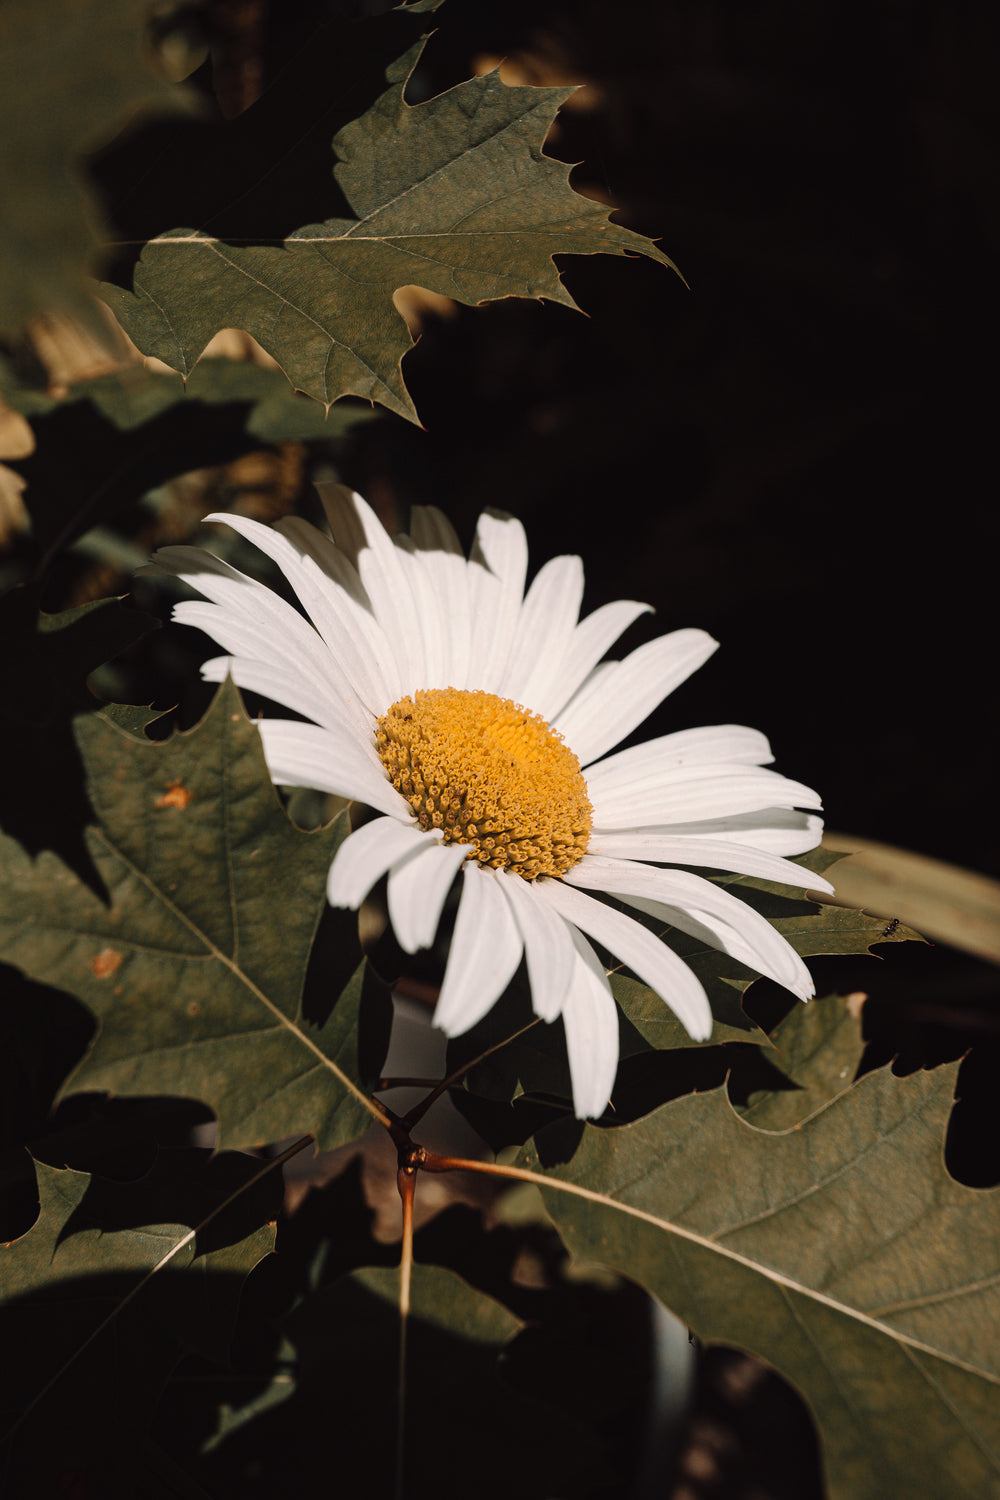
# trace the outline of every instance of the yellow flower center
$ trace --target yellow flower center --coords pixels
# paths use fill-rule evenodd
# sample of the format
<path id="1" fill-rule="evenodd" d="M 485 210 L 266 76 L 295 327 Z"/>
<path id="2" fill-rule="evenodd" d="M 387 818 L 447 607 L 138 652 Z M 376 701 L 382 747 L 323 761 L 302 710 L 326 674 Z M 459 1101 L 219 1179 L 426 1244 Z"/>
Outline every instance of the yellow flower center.
<path id="1" fill-rule="evenodd" d="M 489 693 L 448 688 L 419 691 L 398 701 L 376 723 L 377 751 L 393 785 L 409 803 L 423 829 L 441 829 L 445 842 L 470 844 L 469 858 L 494 868 L 507 867 L 527 879 L 563 875 L 586 851 L 593 813 L 578 759 L 546 721 L 512 702 Z"/>

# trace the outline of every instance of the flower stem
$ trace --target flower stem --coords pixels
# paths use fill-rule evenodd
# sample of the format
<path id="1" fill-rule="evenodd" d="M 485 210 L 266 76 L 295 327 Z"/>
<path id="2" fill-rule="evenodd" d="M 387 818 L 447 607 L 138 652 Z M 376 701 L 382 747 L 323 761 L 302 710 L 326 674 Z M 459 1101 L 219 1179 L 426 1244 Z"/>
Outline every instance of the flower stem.
<path id="1" fill-rule="evenodd" d="M 397 1182 L 402 1208 L 402 1236 L 400 1270 L 398 1358 L 394 1500 L 403 1500 L 405 1469 L 406 1391 L 407 1338 L 409 1317 L 413 1256 L 413 1213 L 416 1178 L 416 1168 L 408 1163 L 399 1165 Z"/>
<path id="2" fill-rule="evenodd" d="M 461 1081 L 465 1074 L 484 1060 L 540 1023 L 537 1017 L 500 1042 L 493 1045 L 477 1056 L 465 1063 L 458 1069 L 435 1086 L 429 1095 L 412 1108 L 404 1118 L 405 1124 L 412 1129 L 441 1095 Z"/>

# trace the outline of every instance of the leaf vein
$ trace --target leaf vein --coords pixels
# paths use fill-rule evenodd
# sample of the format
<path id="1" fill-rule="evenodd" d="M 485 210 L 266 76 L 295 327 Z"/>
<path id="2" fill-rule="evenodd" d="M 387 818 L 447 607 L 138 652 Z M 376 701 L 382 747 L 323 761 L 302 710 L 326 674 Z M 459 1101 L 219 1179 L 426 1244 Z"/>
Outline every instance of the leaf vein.
<path id="1" fill-rule="evenodd" d="M 986 1443 L 978 1432 L 965 1417 L 920 1360 L 916 1358 L 915 1351 L 921 1351 L 919 1344 L 907 1349 L 904 1343 L 904 1353 L 926 1384 L 930 1386 L 939 1400 L 950 1412 L 957 1423 L 983 1455 L 994 1470 L 1000 1471 L 1000 1456 Z"/>
<path id="2" fill-rule="evenodd" d="M 884 1305 L 872 1311 L 871 1315 L 879 1318 L 915 1309 L 937 1305 L 995 1287 L 1000 1283 L 1000 1273 L 995 1273 L 987 1277 L 956 1287 Z"/>
<path id="3" fill-rule="evenodd" d="M 852 1156 L 835 1171 L 819 1179 L 801 1191 L 739 1221 L 727 1225 L 713 1233 L 712 1240 L 720 1240 L 754 1225 L 762 1223 L 787 1209 L 806 1201 L 839 1180 L 854 1169 L 877 1149 L 882 1146 L 910 1121 L 913 1115 L 920 1113 L 924 1106 L 922 1101 L 918 1100 L 913 1107 L 907 1110 L 893 1125 L 891 1130 L 885 1133 L 878 1131 L 861 1151 Z"/>
<path id="4" fill-rule="evenodd" d="M 650 1212 L 620 1202 L 609 1195 L 526 1168 L 496 1166 L 496 1174 L 532 1183 L 540 1188 L 565 1193 L 618 1211 L 713 1254 L 719 1255 L 756 1274 L 872 1329 L 900 1344 L 976 1376 L 1000 1388 L 1000 1376 L 978 1365 L 972 1364 L 947 1350 L 935 1347 L 880 1321 L 876 1318 L 819 1290 L 797 1282 L 783 1272 L 750 1258 L 695 1231 L 665 1220 Z M 483 1171 L 483 1163 L 477 1163 L 477 1169 Z"/>
<path id="5" fill-rule="evenodd" d="M 275 1018 L 278 1023 L 285 1028 L 331 1072 L 346 1089 L 377 1119 L 381 1119 L 381 1113 L 367 1096 L 277 1005 L 201 929 L 154 884 L 151 879 L 114 845 L 103 830 L 96 830 L 95 835 L 113 857 L 118 859 L 178 921 L 202 941 L 212 954 Z"/>

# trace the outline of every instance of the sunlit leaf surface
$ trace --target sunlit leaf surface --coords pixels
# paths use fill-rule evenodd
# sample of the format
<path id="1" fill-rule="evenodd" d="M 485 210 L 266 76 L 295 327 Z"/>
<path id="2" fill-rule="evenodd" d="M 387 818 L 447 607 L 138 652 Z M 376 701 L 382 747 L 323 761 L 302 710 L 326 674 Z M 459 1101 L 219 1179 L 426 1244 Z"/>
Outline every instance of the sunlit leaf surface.
<path id="1" fill-rule="evenodd" d="M 242 204 L 235 226 L 209 212 L 200 220 L 164 227 L 143 248 L 130 289 L 106 284 L 102 293 L 138 347 L 186 375 L 218 328 L 233 326 L 247 330 L 274 356 L 297 388 L 326 403 L 351 392 L 416 419 L 399 364 L 413 341 L 392 299 L 397 288 L 413 284 L 471 305 L 506 296 L 545 298 L 574 306 L 551 257 L 558 254 L 641 254 L 672 265 L 651 241 L 612 222 L 607 209 L 574 193 L 568 167 L 543 153 L 545 135 L 568 89 L 505 86 L 496 72 L 472 79 L 418 106 L 404 100 L 405 84 L 422 48 L 419 42 L 385 68 L 382 93 L 355 104 L 358 118 L 345 117 L 330 137 L 328 190 L 312 192 L 313 213 L 326 198 L 326 215 L 318 222 L 288 222 L 281 182 L 317 170 L 311 130 L 300 125 L 300 141 L 290 140 L 270 179 L 248 182 L 253 222 Z M 369 33 L 343 28 L 338 34 L 341 55 L 371 69 L 363 50 L 374 41 Z M 271 109 L 266 95 L 255 108 L 265 116 Z M 406 11 L 391 19 L 398 32 Z"/>
<path id="2" fill-rule="evenodd" d="M 864 1050 L 860 1013 L 844 996 L 834 995 L 795 1007 L 771 1034 L 773 1048 L 766 1059 L 787 1082 L 784 1086 L 754 1091 L 740 1111 L 742 1117 L 759 1129 L 772 1132 L 793 1128 L 852 1085 Z"/>
<path id="3" fill-rule="evenodd" d="M 371 1121 L 359 1086 L 359 1012 L 364 991 L 375 1014 L 382 991 L 367 976 L 353 921 L 339 923 L 338 986 L 302 1003 L 306 964 L 325 900 L 325 876 L 334 851 L 346 831 L 346 816 L 317 833 L 305 834 L 291 826 L 270 783 L 256 730 L 247 720 L 235 689 L 225 684 L 199 727 L 162 745 L 137 739 L 97 715 L 80 720 L 79 739 L 95 821 L 86 842 L 104 891 L 98 895 L 47 851 L 33 863 L 11 838 L 0 843 L 0 878 L 3 884 L 0 955 L 30 975 L 79 996 L 101 1021 L 98 1036 L 69 1087 L 133 1094 L 172 1094 L 205 1100 L 217 1114 L 225 1143 L 251 1145 L 309 1130 L 326 1146 L 352 1139 Z"/>
<path id="4" fill-rule="evenodd" d="M 956 1184 L 945 1171 L 941 1150 L 956 1077 L 954 1066 L 900 1080 L 886 1070 L 869 1075 L 796 1129 L 774 1136 L 755 1131 L 733 1112 L 723 1090 L 677 1099 L 643 1120 L 616 1130 L 589 1127 L 569 1160 L 578 1131 L 555 1125 L 525 1149 L 523 1164 L 544 1176 L 546 1205 L 575 1254 L 619 1269 L 654 1291 L 703 1341 L 740 1345 L 772 1364 L 804 1393 L 818 1422 L 833 1500 L 872 1500 L 887 1495 L 1000 1494 L 1000 1365 L 994 1333 L 1000 1309 L 1000 1190 L 979 1191 Z"/>

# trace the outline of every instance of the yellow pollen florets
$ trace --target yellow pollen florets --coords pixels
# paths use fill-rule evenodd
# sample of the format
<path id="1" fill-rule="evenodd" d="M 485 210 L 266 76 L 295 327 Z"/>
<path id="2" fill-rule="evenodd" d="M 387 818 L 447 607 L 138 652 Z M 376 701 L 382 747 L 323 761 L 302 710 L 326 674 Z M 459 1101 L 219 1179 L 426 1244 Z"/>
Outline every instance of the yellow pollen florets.
<path id="1" fill-rule="evenodd" d="M 507 700 L 485 692 L 447 688 L 422 690 L 393 704 L 376 723 L 377 751 L 393 785 L 410 804 L 422 829 L 441 829 L 445 842 L 470 844 L 469 858 L 494 868 L 507 867 L 527 879 L 561 875 L 578 862 L 586 850 L 592 823 L 592 811 L 579 760 L 544 719 Z"/>

